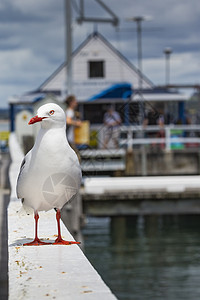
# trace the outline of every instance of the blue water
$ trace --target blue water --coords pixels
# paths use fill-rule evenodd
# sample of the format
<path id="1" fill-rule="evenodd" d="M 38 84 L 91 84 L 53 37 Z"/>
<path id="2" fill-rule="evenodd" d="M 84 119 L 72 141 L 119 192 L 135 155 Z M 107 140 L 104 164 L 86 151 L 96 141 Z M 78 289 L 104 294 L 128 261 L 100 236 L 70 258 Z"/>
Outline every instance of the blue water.
<path id="1" fill-rule="evenodd" d="M 116 296 L 121 300 L 179 300 L 195 300 L 200 299 L 200 216 L 151 216 L 147 217 L 131 217 L 127 218 L 121 217 L 112 219 L 106 218 L 89 218 L 88 223 L 83 231 L 85 242 L 85 253 L 86 255 Z"/>

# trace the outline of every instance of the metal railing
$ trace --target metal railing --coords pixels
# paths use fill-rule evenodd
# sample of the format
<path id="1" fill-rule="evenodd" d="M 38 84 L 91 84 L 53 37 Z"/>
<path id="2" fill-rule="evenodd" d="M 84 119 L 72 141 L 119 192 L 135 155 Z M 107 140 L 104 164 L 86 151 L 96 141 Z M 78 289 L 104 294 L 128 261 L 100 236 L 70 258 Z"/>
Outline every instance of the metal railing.
<path id="1" fill-rule="evenodd" d="M 191 147 L 200 147 L 200 125 L 167 125 L 162 127 L 160 126 L 148 126 L 144 128 L 143 126 L 121 126 L 120 129 L 121 133 L 120 142 L 120 146 L 127 145 L 127 147 L 131 147 L 135 145 L 143 145 L 162 144 L 166 150 L 176 149 L 182 149 L 184 144 Z M 153 138 L 148 136 L 153 134 Z M 127 136 L 123 137 L 123 135 L 124 134 Z"/>
<path id="2" fill-rule="evenodd" d="M 200 125 L 166 125 L 162 127 L 160 126 L 147 126 L 145 127 L 137 125 L 132 125 L 126 126 L 124 125 L 119 127 L 120 133 L 119 143 L 120 147 L 124 147 L 131 148 L 135 146 L 150 145 L 162 145 L 162 147 L 168 151 L 172 149 L 182 149 L 185 147 L 195 148 L 200 147 Z M 90 130 L 96 130 L 98 134 L 98 140 L 100 148 L 103 143 L 104 133 L 105 127 L 101 125 L 92 125 Z"/>

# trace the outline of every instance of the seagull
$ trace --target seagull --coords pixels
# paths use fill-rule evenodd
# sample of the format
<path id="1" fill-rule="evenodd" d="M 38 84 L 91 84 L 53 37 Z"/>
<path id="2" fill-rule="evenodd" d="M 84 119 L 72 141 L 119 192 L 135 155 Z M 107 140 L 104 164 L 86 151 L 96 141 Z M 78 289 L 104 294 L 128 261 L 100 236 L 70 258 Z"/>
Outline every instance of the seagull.
<path id="1" fill-rule="evenodd" d="M 30 209 L 34 209 L 35 229 L 35 238 L 32 242 L 23 244 L 24 246 L 39 245 L 51 244 L 49 243 L 41 241 L 38 237 L 38 227 L 39 211 L 47 211 L 55 208 L 58 231 L 58 236 L 53 244 L 63 244 L 67 245 L 72 244 L 81 244 L 78 242 L 62 240 L 60 226 L 61 210 L 64 205 L 78 193 L 81 182 L 81 168 L 76 154 L 69 144 L 66 137 L 66 118 L 65 113 L 59 105 L 53 103 L 49 103 L 40 107 L 37 112 L 37 115 L 30 119 L 28 124 L 31 125 L 39 122 L 41 126 L 32 149 L 28 152 L 22 162 L 17 182 L 17 197 L 22 200 L 22 204 L 26 212 L 30 211 Z"/>

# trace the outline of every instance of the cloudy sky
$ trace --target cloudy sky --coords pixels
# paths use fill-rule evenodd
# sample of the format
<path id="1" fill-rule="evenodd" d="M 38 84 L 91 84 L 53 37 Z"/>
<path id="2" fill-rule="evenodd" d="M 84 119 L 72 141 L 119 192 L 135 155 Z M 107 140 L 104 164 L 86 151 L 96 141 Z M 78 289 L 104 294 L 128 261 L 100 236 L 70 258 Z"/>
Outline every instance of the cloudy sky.
<path id="1" fill-rule="evenodd" d="M 137 57 L 136 24 L 124 20 L 127 18 L 140 15 L 151 16 L 151 21 L 146 21 L 142 23 L 143 31 L 142 37 L 143 53 L 143 72 L 156 84 L 165 84 L 165 61 L 163 51 L 164 47 L 170 47 L 174 50 L 171 59 L 171 83 L 185 83 L 200 84 L 200 0 L 194 0 L 119 0 L 106 0 L 105 2 L 120 19 L 120 25 L 117 31 L 111 24 L 98 24 L 98 30 L 133 63 L 137 66 Z M 0 107 L 6 107 L 8 98 L 14 95 L 20 95 L 28 91 L 33 90 L 40 86 L 65 59 L 64 0 L 1 0 L 0 7 Z M 74 50 L 94 29 L 94 25 L 85 23 L 81 26 L 75 22 L 78 15 L 79 5 L 79 0 L 73 0 L 73 46 Z M 108 16 L 94 0 L 85 0 L 85 11 L 87 16 Z"/>

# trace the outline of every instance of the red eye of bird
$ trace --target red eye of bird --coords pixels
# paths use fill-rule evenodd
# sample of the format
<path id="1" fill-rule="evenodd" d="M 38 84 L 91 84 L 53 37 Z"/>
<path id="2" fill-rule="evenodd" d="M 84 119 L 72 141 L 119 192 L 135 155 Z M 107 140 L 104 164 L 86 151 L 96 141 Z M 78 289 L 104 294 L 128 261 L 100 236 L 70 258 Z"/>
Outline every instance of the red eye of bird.
<path id="1" fill-rule="evenodd" d="M 55 111 L 53 110 L 52 110 L 48 113 L 51 115 L 53 115 Z"/>

